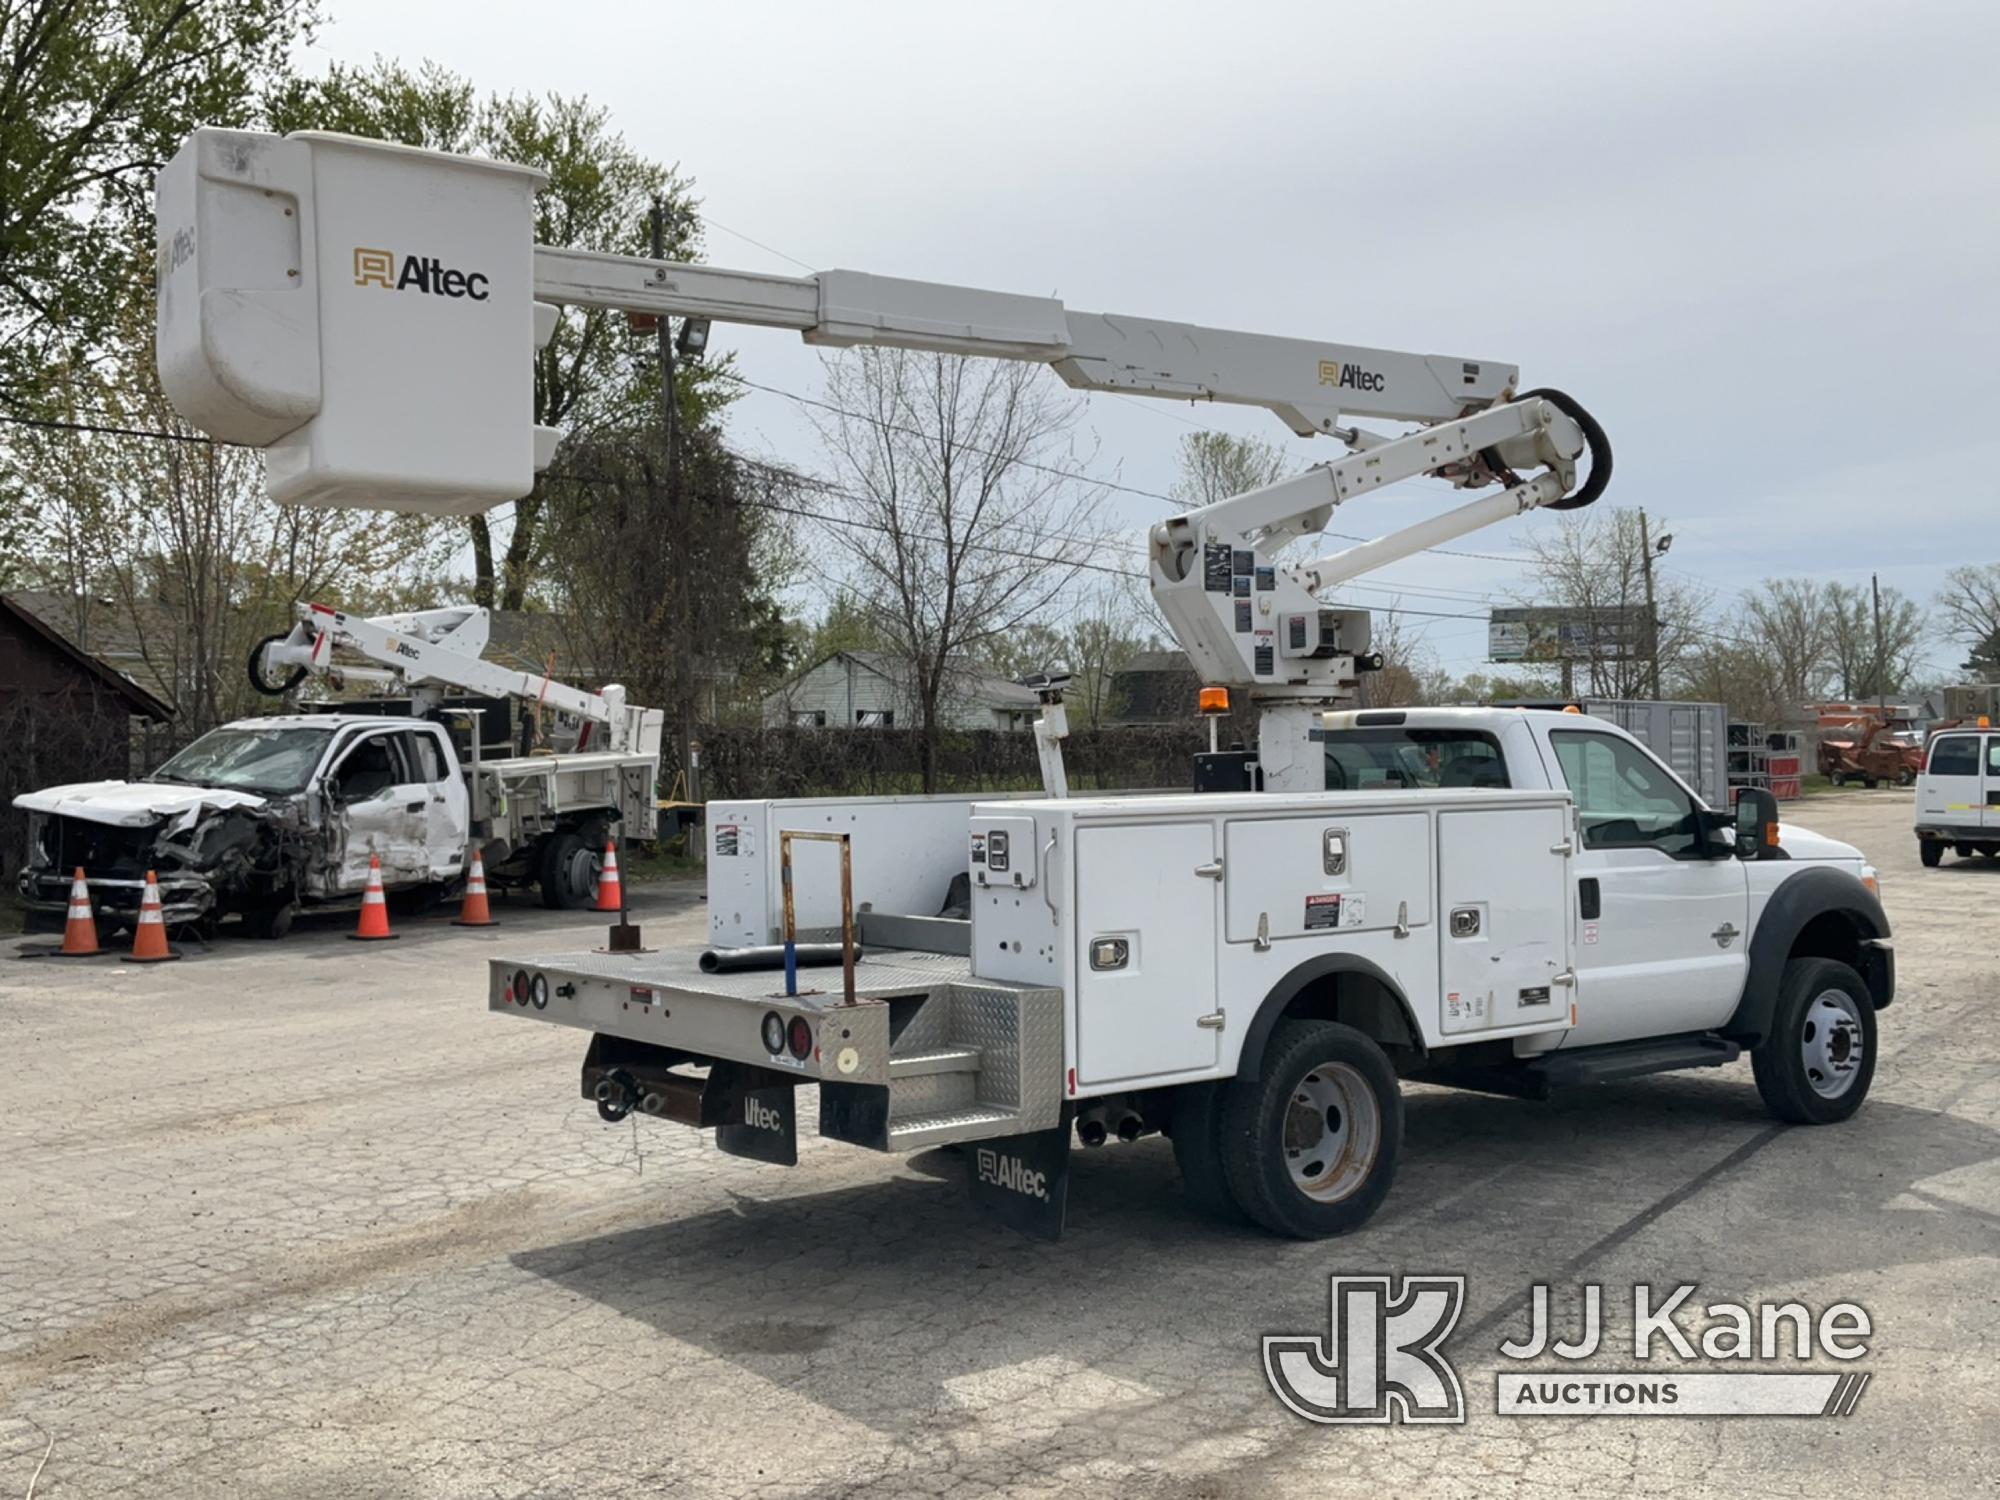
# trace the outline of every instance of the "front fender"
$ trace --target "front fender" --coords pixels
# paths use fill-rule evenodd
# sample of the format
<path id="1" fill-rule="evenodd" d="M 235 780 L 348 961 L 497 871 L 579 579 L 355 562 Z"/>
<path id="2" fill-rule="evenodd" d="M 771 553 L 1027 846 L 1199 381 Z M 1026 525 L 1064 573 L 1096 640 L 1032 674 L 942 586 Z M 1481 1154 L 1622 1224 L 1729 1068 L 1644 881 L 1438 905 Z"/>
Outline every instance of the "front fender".
<path id="1" fill-rule="evenodd" d="M 1838 957 L 1860 971 L 1878 1011 L 1891 1003 L 1894 991 L 1894 955 L 1887 942 L 1891 928 L 1878 898 L 1852 872 L 1821 865 L 1800 870 L 1784 879 L 1767 899 L 1748 949 L 1749 972 L 1739 1005 L 1722 1033 L 1746 1046 L 1753 1046 L 1766 1036 L 1786 965 L 1805 936 L 1805 951 L 1813 956 Z"/>

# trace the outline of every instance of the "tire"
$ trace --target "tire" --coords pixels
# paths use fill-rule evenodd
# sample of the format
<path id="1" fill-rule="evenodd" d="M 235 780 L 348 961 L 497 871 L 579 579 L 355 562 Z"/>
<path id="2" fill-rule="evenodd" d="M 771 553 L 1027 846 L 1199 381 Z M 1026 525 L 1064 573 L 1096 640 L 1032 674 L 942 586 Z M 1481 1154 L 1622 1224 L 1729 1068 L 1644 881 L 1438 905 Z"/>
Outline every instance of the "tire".
<path id="1" fill-rule="evenodd" d="M 1895 784 L 1899 787 L 1906 788 L 1914 784 L 1915 778 L 1915 773 L 1906 767 L 1898 771 Z"/>
<path id="2" fill-rule="evenodd" d="M 1941 862 L 1944 848 L 1942 843 L 1932 840 L 1919 840 L 1920 861 L 1925 868 L 1937 868 Z"/>
<path id="3" fill-rule="evenodd" d="M 1221 1089 L 1220 1151 L 1229 1193 L 1251 1220 L 1274 1233 L 1302 1239 L 1324 1238 L 1357 1229 L 1372 1216 L 1393 1182 L 1403 1137 L 1402 1099 L 1393 1066 L 1379 1045 L 1352 1027 L 1325 1021 L 1282 1021 L 1271 1031 L 1257 1080 L 1232 1080 Z"/>
<path id="4" fill-rule="evenodd" d="M 1953 853 L 1960 859 L 1970 859 L 1973 854 L 1972 845 L 1960 843 L 1953 846 Z"/>
<path id="5" fill-rule="evenodd" d="M 1798 1124 L 1827 1124 L 1846 1119 L 1862 1105 L 1872 1083 L 1876 1054 L 1876 1019 L 1873 1001 L 1860 975 L 1851 967 L 1830 959 L 1808 958 L 1790 960 L 1785 969 L 1768 1036 L 1751 1053 L 1757 1089 L 1773 1117 Z"/>
<path id="6" fill-rule="evenodd" d="M 1220 1127 L 1223 1086 L 1215 1082 L 1183 1086 L 1175 1095 L 1169 1132 L 1185 1198 L 1198 1212 L 1220 1221 L 1240 1225 L 1249 1221 L 1230 1191 L 1220 1146 Z"/>
<path id="7" fill-rule="evenodd" d="M 599 856 L 591 844 L 573 829 L 550 835 L 541 853 L 538 880 L 543 905 L 550 909 L 580 910 L 594 906 Z"/>
<path id="8" fill-rule="evenodd" d="M 1844 787 L 1847 782 L 1846 772 L 1835 771 L 1829 774 L 1829 780 L 1832 786 L 1836 788 Z"/>
<path id="9" fill-rule="evenodd" d="M 441 882 L 427 881 L 414 885 L 397 888 L 386 893 L 386 902 L 392 914 L 402 917 L 419 918 L 434 912 L 445 900 L 446 888 Z"/>
<path id="10" fill-rule="evenodd" d="M 245 930 L 250 937 L 260 940 L 273 941 L 284 938 L 290 931 L 299 908 L 295 902 L 286 902 L 282 904 L 252 908 L 244 911 L 242 917 Z"/>

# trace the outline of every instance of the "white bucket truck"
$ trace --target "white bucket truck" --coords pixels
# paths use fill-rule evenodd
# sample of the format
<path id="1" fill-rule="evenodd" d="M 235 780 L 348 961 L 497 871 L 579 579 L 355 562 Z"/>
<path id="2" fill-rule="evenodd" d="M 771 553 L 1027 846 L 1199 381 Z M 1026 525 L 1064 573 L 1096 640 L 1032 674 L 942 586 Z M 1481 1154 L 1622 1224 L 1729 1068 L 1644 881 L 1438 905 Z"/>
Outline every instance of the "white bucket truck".
<path id="1" fill-rule="evenodd" d="M 520 494 L 548 443 L 530 429 L 525 389 L 458 329 L 471 319 L 516 341 L 522 367 L 553 303 L 792 328 L 819 345 L 877 344 L 1043 362 L 1074 388 L 1264 406 L 1299 434 L 1337 437 L 1347 454 L 1290 479 L 1161 521 L 1147 535 L 1153 597 L 1205 682 L 1247 696 L 1261 712 L 1257 748 L 1198 757 L 1195 794 L 1069 798 L 1061 771 L 1062 706 L 1052 691 L 1038 731 L 1047 796 L 716 803 L 709 808 L 710 949 L 510 955 L 490 963 L 491 1010 L 591 1033 L 581 1085 L 608 1120 L 637 1112 L 713 1129 L 722 1150 L 768 1162 L 796 1160 L 800 1087 L 816 1088 L 820 1136 L 888 1153 L 963 1144 L 974 1195 L 1031 1232 L 1061 1229 L 1071 1144 L 1169 1134 L 1191 1199 L 1297 1237 L 1337 1233 L 1364 1223 L 1389 1189 L 1401 1146 L 1403 1077 L 1518 1095 L 1751 1057 L 1759 1091 L 1781 1119 L 1832 1123 L 1858 1108 L 1873 1076 L 1876 1014 L 1894 994 L 1888 926 L 1857 851 L 1778 826 L 1767 794 L 1712 811 L 1630 735 L 1573 715 L 1502 710 L 1354 712 L 1357 675 L 1374 667 L 1366 611 L 1324 605 L 1319 592 L 1504 517 L 1592 503 L 1610 479 L 1610 445 L 1582 407 L 1559 391 L 1521 391 L 1515 367 L 1071 310 L 1058 301 L 838 271 L 791 279 L 527 246 L 529 182 L 488 164 L 329 137 L 202 131 L 161 177 L 162 374 L 176 403 L 211 432 L 282 447 L 272 486 L 280 500 L 451 512 Z M 477 464 L 418 422 L 341 421 L 357 381 L 398 381 L 406 348 L 422 344 L 421 381 L 446 380 L 478 422 L 508 427 Z M 1317 561 L 1282 556 L 1350 499 L 1419 475 L 1490 494 Z M 444 297 L 395 259 L 436 243 L 440 267 L 486 277 L 479 302 Z M 410 319 L 344 323 L 340 341 L 305 342 L 363 298 L 408 301 Z M 311 206 L 293 240 L 272 224 L 249 232 L 257 191 Z M 250 352 L 291 340 L 268 391 Z M 1353 416 L 1413 424 L 1397 435 L 1363 429 Z"/>

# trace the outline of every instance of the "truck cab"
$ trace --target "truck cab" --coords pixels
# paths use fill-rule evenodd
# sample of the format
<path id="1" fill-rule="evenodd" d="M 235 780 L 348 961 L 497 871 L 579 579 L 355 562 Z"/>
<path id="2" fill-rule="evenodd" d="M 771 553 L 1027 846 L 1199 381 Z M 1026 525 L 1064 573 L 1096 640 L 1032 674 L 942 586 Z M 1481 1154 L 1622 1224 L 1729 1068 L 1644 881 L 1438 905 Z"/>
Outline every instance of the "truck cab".
<path id="1" fill-rule="evenodd" d="M 1755 919 L 1783 879 L 1804 863 L 1842 871 L 1872 889 L 1877 877 L 1858 849 L 1787 823 L 1779 837 L 1783 860 L 1741 860 L 1727 832 L 1729 822 L 1635 737 L 1609 721 L 1567 712 L 1471 708 L 1333 712 L 1325 717 L 1326 780 L 1329 792 L 1376 785 L 1567 790 L 1575 804 L 1574 900 L 1578 1021 L 1559 1045 L 1574 1048 L 1673 1031 L 1698 1031 L 1726 1024 L 1745 991 Z"/>

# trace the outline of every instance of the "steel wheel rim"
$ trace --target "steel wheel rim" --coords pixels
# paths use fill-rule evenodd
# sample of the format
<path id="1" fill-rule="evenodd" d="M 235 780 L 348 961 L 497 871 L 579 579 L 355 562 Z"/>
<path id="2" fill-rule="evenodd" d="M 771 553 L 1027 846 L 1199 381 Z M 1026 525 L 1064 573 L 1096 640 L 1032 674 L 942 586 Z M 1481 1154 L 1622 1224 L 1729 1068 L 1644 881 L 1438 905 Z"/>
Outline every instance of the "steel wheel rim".
<path id="1" fill-rule="evenodd" d="M 1320 1203 L 1338 1202 L 1353 1194 L 1368 1177 L 1379 1153 L 1382 1136 L 1381 1113 L 1375 1094 L 1359 1071 L 1346 1063 L 1325 1063 L 1310 1068 L 1292 1088 L 1284 1116 L 1282 1145 L 1289 1179 L 1302 1194 Z"/>
<path id="2" fill-rule="evenodd" d="M 1823 991 L 1809 1004 L 1800 1035 L 1801 1059 L 1808 1084 L 1821 1097 L 1831 1099 L 1841 1097 L 1852 1087 L 1864 1058 L 1865 1044 L 1858 1002 L 1843 990 Z"/>
<path id="3" fill-rule="evenodd" d="M 587 846 L 579 848 L 571 855 L 565 877 L 570 889 L 580 896 L 594 897 L 601 873 L 602 855 Z"/>

